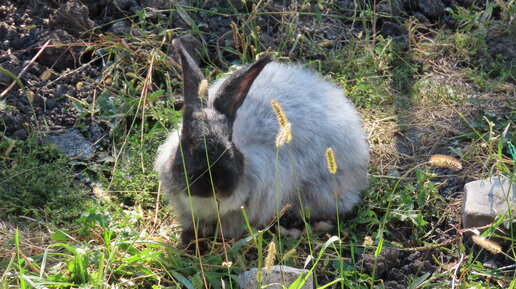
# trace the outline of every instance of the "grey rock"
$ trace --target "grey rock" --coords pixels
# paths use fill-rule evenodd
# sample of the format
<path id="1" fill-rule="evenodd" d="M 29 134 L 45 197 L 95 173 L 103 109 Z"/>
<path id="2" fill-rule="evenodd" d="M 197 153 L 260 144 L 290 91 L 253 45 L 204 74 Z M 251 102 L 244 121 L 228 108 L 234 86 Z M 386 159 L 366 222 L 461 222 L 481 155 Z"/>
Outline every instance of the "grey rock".
<path id="1" fill-rule="evenodd" d="M 445 6 L 441 0 L 418 0 L 418 4 L 417 5 L 419 9 L 420 12 L 430 19 L 438 19 L 444 12 Z"/>
<path id="2" fill-rule="evenodd" d="M 488 260 L 483 263 L 484 268 L 494 270 L 498 268 L 499 266 L 496 261 L 497 260 L 491 259 Z"/>
<path id="3" fill-rule="evenodd" d="M 95 22 L 89 19 L 89 11 L 88 7 L 78 0 L 72 0 L 62 4 L 61 4 L 59 8 L 55 10 L 54 14 L 50 18 L 50 25 L 59 28 L 63 29 L 72 34 L 78 36 L 83 32 L 92 28 L 96 26 Z"/>
<path id="4" fill-rule="evenodd" d="M 359 3 L 355 3 L 358 1 L 352 0 L 337 0 L 333 2 L 336 8 L 337 6 L 341 11 L 339 12 L 343 13 L 344 16 L 348 17 L 352 17 L 354 13 L 354 11 L 357 5 L 361 5 Z"/>
<path id="5" fill-rule="evenodd" d="M 87 160 L 92 158 L 94 154 L 95 150 L 91 142 L 87 141 L 81 133 L 77 129 L 73 128 L 71 129 L 63 130 L 47 136 L 44 140 L 46 142 L 55 144 L 60 151 L 67 157 L 72 159 Z"/>
<path id="6" fill-rule="evenodd" d="M 396 37 L 401 36 L 405 34 L 405 30 L 398 24 L 394 22 L 388 21 L 383 21 L 382 25 L 380 29 L 381 34 L 388 37 Z"/>
<path id="7" fill-rule="evenodd" d="M 156 9 L 151 7 L 149 7 L 145 9 L 145 18 L 150 20 L 150 21 L 154 23 L 158 23 L 163 19 L 166 17 Z"/>
<path id="8" fill-rule="evenodd" d="M 88 126 L 87 135 L 87 139 L 92 142 L 94 143 L 97 142 L 105 136 L 105 132 L 101 126 L 97 123 L 93 122 Z"/>
<path id="9" fill-rule="evenodd" d="M 128 10 L 132 7 L 136 6 L 139 4 L 134 0 L 113 0 L 113 2 L 112 2 L 114 6 L 121 10 Z"/>
<path id="10" fill-rule="evenodd" d="M 280 285 L 287 287 L 291 285 L 301 274 L 308 274 L 309 270 L 305 269 L 299 269 L 286 266 L 277 265 L 272 267 L 272 271 L 270 273 L 266 273 L 264 268 L 262 268 L 262 280 L 261 284 L 264 285 L 275 284 L 267 287 L 268 288 L 274 289 L 285 288 Z M 243 273 L 238 276 L 238 280 L 239 288 L 244 289 L 253 289 L 257 288 L 257 277 L 258 269 L 254 268 L 250 270 Z M 314 288 L 312 275 L 310 276 L 305 284 L 299 289 L 309 289 Z"/>
<path id="11" fill-rule="evenodd" d="M 28 137 L 28 135 L 25 129 L 21 128 L 14 132 L 12 136 L 17 139 L 22 140 L 26 140 Z"/>
<path id="12" fill-rule="evenodd" d="M 395 16 L 400 16 L 403 11 L 404 11 L 404 7 L 403 3 L 399 0 L 383 0 L 379 2 L 376 10 L 378 14 L 382 17 Z"/>
<path id="13" fill-rule="evenodd" d="M 509 204 L 513 209 L 513 216 L 516 216 L 516 211 L 514 207 L 516 203 L 516 185 L 511 184 L 510 180 L 505 177 L 493 177 L 491 178 L 467 183 L 464 188 L 464 195 L 462 211 L 463 217 L 463 227 L 466 228 L 480 227 L 488 224 L 494 221 L 496 217 L 507 212 Z"/>
<path id="14" fill-rule="evenodd" d="M 129 34 L 131 28 L 130 23 L 129 21 L 123 20 L 124 21 L 120 21 L 116 22 L 110 27 L 109 32 L 111 32 L 118 35 L 124 35 Z"/>
<path id="15" fill-rule="evenodd" d="M 413 15 L 413 17 L 417 19 L 420 23 L 425 24 L 430 24 L 430 20 L 423 14 L 419 12 L 415 12 Z"/>

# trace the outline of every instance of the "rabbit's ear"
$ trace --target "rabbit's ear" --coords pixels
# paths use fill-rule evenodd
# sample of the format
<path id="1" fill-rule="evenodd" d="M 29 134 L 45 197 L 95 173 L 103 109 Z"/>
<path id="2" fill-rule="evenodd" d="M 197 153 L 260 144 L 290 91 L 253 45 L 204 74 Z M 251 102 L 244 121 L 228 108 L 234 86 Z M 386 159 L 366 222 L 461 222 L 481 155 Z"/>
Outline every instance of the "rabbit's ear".
<path id="1" fill-rule="evenodd" d="M 243 102 L 249 90 L 257 76 L 259 75 L 262 70 L 269 62 L 273 61 L 273 57 L 271 55 L 267 55 L 249 66 L 238 71 L 233 74 L 226 80 L 224 82 L 218 90 L 214 102 L 214 107 L 219 111 L 226 115 L 226 116 L 232 123 L 236 116 L 236 112 Z"/>
<path id="2" fill-rule="evenodd" d="M 185 104 L 187 110 L 194 111 L 200 109 L 201 101 L 198 95 L 198 90 L 200 82 L 204 79 L 204 76 L 200 69 L 188 52 L 181 43 L 181 41 L 176 39 L 171 43 L 176 48 L 180 55 L 183 73 L 183 91 Z"/>

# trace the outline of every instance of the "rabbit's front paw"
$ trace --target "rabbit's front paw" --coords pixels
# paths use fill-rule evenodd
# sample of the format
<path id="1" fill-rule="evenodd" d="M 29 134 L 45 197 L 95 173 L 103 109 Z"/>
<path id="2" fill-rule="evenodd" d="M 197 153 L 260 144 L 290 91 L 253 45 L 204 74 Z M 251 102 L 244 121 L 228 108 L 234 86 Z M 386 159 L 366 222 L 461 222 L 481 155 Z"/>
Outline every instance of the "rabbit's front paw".
<path id="1" fill-rule="evenodd" d="M 304 229 L 292 228 L 287 228 L 283 226 L 280 226 L 280 229 L 281 235 L 295 239 L 297 239 L 301 237 L 304 233 Z"/>

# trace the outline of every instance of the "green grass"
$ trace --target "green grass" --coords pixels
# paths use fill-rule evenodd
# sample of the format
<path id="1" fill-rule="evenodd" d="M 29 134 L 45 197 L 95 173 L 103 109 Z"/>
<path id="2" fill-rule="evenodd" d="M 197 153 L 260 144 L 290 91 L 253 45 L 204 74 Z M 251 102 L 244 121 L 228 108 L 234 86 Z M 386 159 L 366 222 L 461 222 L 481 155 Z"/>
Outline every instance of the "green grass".
<path id="1" fill-rule="evenodd" d="M 61 154 L 53 146 L 39 144 L 34 137 L 24 142 L 3 137 L 0 143 L 0 151 L 4 152 L 0 165 L 0 194 L 3 200 L 0 210 L 0 218 L 4 219 L 12 215 L 22 215 L 44 219 L 50 218 L 56 221 L 70 221 L 79 216 L 86 206 L 88 200 L 84 185 L 74 182 L 74 178 L 81 178 L 81 172 L 68 164 Z"/>
<path id="2" fill-rule="evenodd" d="M 72 99 L 79 114 L 78 126 L 84 126 L 92 119 L 110 127 L 110 150 L 91 163 L 76 165 L 53 149 L 36 142 L 38 131 L 26 142 L 3 137 L 0 141 L 0 193 L 2 201 L 0 231 L 0 288 L 237 288 L 237 275 L 251 268 L 264 266 L 271 241 L 276 245 L 276 263 L 310 270 L 317 288 L 386 288 L 382 266 L 386 254 L 393 248 L 402 264 L 409 257 L 424 262 L 405 272 L 407 288 L 474 288 L 515 288 L 516 238 L 515 226 L 501 217 L 482 234 L 502 244 L 503 252 L 495 255 L 476 245 L 460 226 L 460 195 L 451 193 L 454 179 L 467 180 L 503 174 L 515 180 L 516 144 L 514 129 L 515 120 L 513 63 L 497 57 L 487 59 L 489 30 L 506 23 L 513 24 L 508 15 L 515 10 L 513 0 L 493 8 L 500 9 L 500 20 L 495 20 L 487 10 L 450 10 L 460 29 L 453 31 L 404 22 L 410 34 L 407 40 L 395 40 L 374 34 L 370 28 L 375 16 L 370 7 L 359 7 L 350 14 L 320 12 L 333 4 L 324 0 L 310 6 L 308 1 L 287 13 L 267 11 L 261 1 L 250 1 L 245 8 L 232 7 L 203 10 L 200 2 L 193 6 L 178 5 L 162 13 L 176 12 L 186 23 L 189 30 L 171 29 L 168 23 L 149 21 L 148 12 L 142 11 L 130 17 L 137 36 L 105 36 L 88 48 L 96 60 L 106 62 L 101 79 L 83 79 L 100 90 L 93 103 Z M 327 234 L 309 234 L 295 240 L 278 236 L 268 229 L 229 243 L 225 249 L 220 242 L 207 241 L 207 251 L 201 256 L 181 248 L 179 238 L 180 228 L 175 221 L 174 214 L 158 191 L 158 181 L 151 167 L 157 147 L 180 119 L 180 113 L 174 109 L 174 100 L 181 90 L 177 65 L 167 56 L 171 39 L 188 31 L 200 40 L 205 74 L 224 72 L 231 64 L 246 64 L 268 49 L 282 60 L 303 62 L 343 88 L 362 113 L 371 146 L 370 185 L 359 208 L 339 224 L 340 238 Z M 310 20 L 317 24 L 333 18 L 355 23 L 362 33 L 349 32 L 346 38 L 330 41 L 300 28 L 301 21 Z M 193 15 L 201 12 L 231 18 L 235 25 L 227 28 L 228 35 L 217 49 L 212 42 L 213 36 L 194 20 Z M 429 155 L 444 152 L 461 161 L 465 169 L 459 172 L 437 169 L 428 164 Z M 265 17 L 282 32 L 277 47 L 271 50 L 254 23 Z M 487 266 L 490 259 L 505 265 L 494 269 Z M 433 267 L 425 270 L 425 261 Z"/>

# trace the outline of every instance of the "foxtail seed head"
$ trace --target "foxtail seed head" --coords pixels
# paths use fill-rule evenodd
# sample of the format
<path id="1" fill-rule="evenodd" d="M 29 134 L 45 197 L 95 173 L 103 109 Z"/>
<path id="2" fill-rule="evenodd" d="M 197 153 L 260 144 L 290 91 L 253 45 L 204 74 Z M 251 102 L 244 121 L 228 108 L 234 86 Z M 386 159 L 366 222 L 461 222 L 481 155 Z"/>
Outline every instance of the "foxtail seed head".
<path id="1" fill-rule="evenodd" d="M 292 140 L 291 125 L 288 120 L 281 106 L 278 102 L 277 100 L 273 99 L 271 102 L 272 107 L 275 114 L 277 118 L 278 122 L 280 128 L 276 137 L 276 147 L 280 148 L 283 144 L 288 143 Z"/>
<path id="2" fill-rule="evenodd" d="M 288 122 L 288 120 L 281 106 L 278 102 L 277 100 L 273 99 L 271 102 L 271 104 L 278 120 L 279 126 L 282 127 L 286 126 Z"/>
<path id="3" fill-rule="evenodd" d="M 497 254 L 502 252 L 502 250 L 501 246 L 497 243 L 493 241 L 484 238 L 484 237 L 477 235 L 472 235 L 472 239 L 476 244 L 485 249 L 489 251 L 494 254 Z"/>
<path id="4" fill-rule="evenodd" d="M 276 147 L 280 148 L 283 144 L 288 143 L 292 140 L 291 128 L 291 124 L 289 123 L 288 123 L 284 126 L 280 127 L 280 128 L 276 137 Z"/>
<path id="5" fill-rule="evenodd" d="M 462 168 L 462 163 L 454 158 L 446 155 L 432 155 L 429 161 L 429 164 L 433 166 L 447 168 L 447 169 L 456 170 L 461 170 Z"/>
<path id="6" fill-rule="evenodd" d="M 206 79 L 202 79 L 199 85 L 198 92 L 198 96 L 201 101 L 206 94 L 208 90 L 208 81 Z"/>
<path id="7" fill-rule="evenodd" d="M 366 236 L 364 237 L 363 246 L 368 249 L 372 247 L 373 245 L 373 240 L 370 236 Z"/>
<path id="8" fill-rule="evenodd" d="M 276 246 L 274 240 L 272 240 L 267 247 L 267 255 L 265 259 L 265 270 L 268 274 L 269 273 L 272 271 L 272 267 L 274 264 L 277 252 Z"/>
<path id="9" fill-rule="evenodd" d="M 326 157 L 328 169 L 331 174 L 335 174 L 337 171 L 337 164 L 335 158 L 334 152 L 333 152 L 332 148 L 327 148 L 326 153 Z"/>

